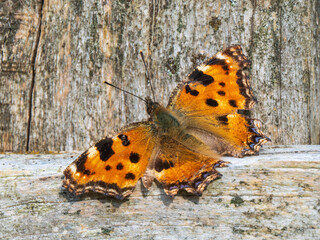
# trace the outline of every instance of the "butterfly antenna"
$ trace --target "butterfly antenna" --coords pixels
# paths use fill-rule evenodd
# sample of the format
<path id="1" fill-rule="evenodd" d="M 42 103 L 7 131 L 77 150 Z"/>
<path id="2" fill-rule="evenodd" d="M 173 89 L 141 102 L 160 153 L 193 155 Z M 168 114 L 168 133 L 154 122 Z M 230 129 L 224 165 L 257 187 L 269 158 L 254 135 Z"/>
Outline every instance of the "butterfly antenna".
<path id="1" fill-rule="evenodd" d="M 152 93 L 154 103 L 155 101 L 155 96 L 153 87 L 151 82 L 150 77 L 147 66 L 145 61 L 143 52 L 141 51 L 140 50 L 140 54 L 145 67 L 146 72 L 145 75 L 147 79 L 147 81 L 150 86 Z"/>
<path id="2" fill-rule="evenodd" d="M 110 83 L 105 81 L 104 83 L 117 89 L 133 96 L 136 97 L 141 100 L 145 102 L 148 102 L 146 100 L 141 97 L 134 94 L 118 87 Z"/>

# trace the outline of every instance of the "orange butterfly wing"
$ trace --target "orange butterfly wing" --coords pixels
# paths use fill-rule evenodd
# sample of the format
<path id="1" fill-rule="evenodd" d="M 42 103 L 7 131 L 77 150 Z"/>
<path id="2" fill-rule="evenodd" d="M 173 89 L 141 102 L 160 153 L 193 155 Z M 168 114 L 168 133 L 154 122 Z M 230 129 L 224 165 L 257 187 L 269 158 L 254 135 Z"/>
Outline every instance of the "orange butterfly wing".
<path id="1" fill-rule="evenodd" d="M 65 188 L 77 195 L 89 192 L 89 190 L 122 199 L 131 194 L 137 182 L 143 175 L 146 170 L 150 156 L 154 147 L 153 126 L 151 122 L 137 123 L 127 127 L 112 138 L 107 137 L 97 143 L 86 151 L 64 170 L 65 178 L 63 184 Z"/>
<path id="2" fill-rule="evenodd" d="M 218 53 L 213 57 L 195 69 L 182 84 L 178 86 L 171 96 L 168 106 L 171 109 L 184 113 L 187 117 L 192 118 L 199 123 L 199 126 L 209 132 L 216 135 L 228 144 L 230 149 L 226 149 L 220 154 L 230 154 L 234 156 L 240 157 L 253 154 L 258 151 L 261 145 L 270 139 L 264 135 L 260 129 L 260 121 L 246 117 L 256 101 L 252 93 L 248 77 L 244 70 L 251 64 L 243 54 L 240 46 L 232 46 L 223 51 Z"/>
<path id="3" fill-rule="evenodd" d="M 220 160 L 218 155 L 209 157 L 189 149 L 187 147 L 167 136 L 163 136 L 159 143 L 160 149 L 154 160 L 154 176 L 163 186 L 166 194 L 172 196 L 176 195 L 179 190 L 183 189 L 194 194 L 201 195 L 206 186 L 212 181 L 221 177 L 222 176 L 214 167 L 222 167 L 227 165 L 227 162 Z"/>
<path id="4" fill-rule="evenodd" d="M 215 56 L 196 68 L 180 86 L 174 92 L 169 101 L 169 107 L 179 110 L 185 113 L 192 113 L 201 107 L 199 113 L 208 115 L 213 114 L 218 115 L 222 115 L 236 112 L 237 109 L 248 109 L 252 107 L 256 101 L 252 93 L 248 78 L 243 70 L 248 67 L 250 63 L 243 54 L 240 46 L 233 46 L 222 52 L 217 53 Z"/>

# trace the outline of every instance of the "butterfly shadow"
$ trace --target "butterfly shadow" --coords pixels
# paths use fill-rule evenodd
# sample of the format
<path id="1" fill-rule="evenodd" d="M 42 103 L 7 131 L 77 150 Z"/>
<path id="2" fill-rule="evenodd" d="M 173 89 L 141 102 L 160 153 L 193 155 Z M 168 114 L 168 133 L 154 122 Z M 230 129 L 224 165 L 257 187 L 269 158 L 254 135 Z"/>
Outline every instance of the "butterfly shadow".
<path id="1" fill-rule="evenodd" d="M 194 204 L 198 204 L 199 202 L 200 196 L 189 193 L 183 190 L 180 190 L 176 196 L 169 196 L 165 192 L 162 185 L 159 182 L 155 181 L 156 187 L 159 187 L 157 188 L 161 189 L 160 198 L 164 205 L 169 206 L 172 204 L 175 198 L 176 197 L 178 198 L 181 197 L 184 199 L 194 203 Z M 144 186 L 141 181 L 141 189 L 143 197 L 147 197 L 149 194 L 149 192 Z"/>
<path id="2" fill-rule="evenodd" d="M 122 199 L 124 200 L 117 199 L 113 197 L 104 195 L 100 193 L 93 192 L 91 191 L 78 196 L 71 193 L 67 190 L 65 188 L 61 187 L 60 189 L 59 196 L 65 199 L 69 202 L 76 202 L 88 200 L 97 200 L 105 204 L 105 203 L 110 204 L 114 207 L 119 208 L 121 205 L 129 200 L 128 198 Z"/>

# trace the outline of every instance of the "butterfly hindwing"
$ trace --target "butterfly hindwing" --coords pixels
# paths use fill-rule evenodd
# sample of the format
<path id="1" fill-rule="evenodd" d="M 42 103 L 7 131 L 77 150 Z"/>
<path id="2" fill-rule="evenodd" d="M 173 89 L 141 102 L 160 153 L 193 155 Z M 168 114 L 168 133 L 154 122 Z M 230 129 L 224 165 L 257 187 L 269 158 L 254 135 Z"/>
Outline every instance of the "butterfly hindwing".
<path id="1" fill-rule="evenodd" d="M 229 154 L 239 157 L 256 153 L 261 145 L 270 139 L 265 136 L 260 129 L 259 121 L 250 118 L 245 114 L 250 114 L 250 110 L 256 102 L 252 92 L 247 74 L 245 69 L 251 64 L 243 54 L 240 46 L 232 46 L 223 51 L 218 53 L 213 57 L 195 69 L 176 89 L 171 96 L 169 101 L 168 108 L 185 114 L 187 118 L 191 119 L 198 123 L 199 131 L 204 130 L 223 140 L 226 148 L 219 154 Z M 208 145 L 213 144 L 213 141 L 205 141 Z"/>
<path id="2" fill-rule="evenodd" d="M 242 157 L 246 155 L 252 155 L 258 152 L 261 145 L 270 140 L 268 137 L 266 137 L 260 129 L 261 125 L 260 121 L 255 119 L 251 119 L 241 114 L 236 113 L 234 114 L 230 114 L 223 116 L 219 116 L 219 120 L 210 118 L 201 118 L 197 119 L 197 123 L 192 126 L 189 126 L 187 132 L 201 140 L 209 147 L 222 155 L 230 155 L 236 157 Z"/>
<path id="3" fill-rule="evenodd" d="M 167 195 L 175 196 L 180 189 L 183 189 L 191 193 L 200 195 L 209 183 L 214 180 L 221 177 L 221 174 L 215 170 L 215 167 L 221 167 L 226 165 L 227 163 L 220 160 L 217 154 L 216 156 L 209 157 L 192 150 L 175 140 L 167 136 L 163 136 L 159 142 L 159 151 L 154 160 L 153 169 L 155 178 L 162 184 Z"/>
<path id="4" fill-rule="evenodd" d="M 77 195 L 85 193 L 90 190 L 112 196 L 121 199 L 131 194 L 137 182 L 143 175 L 147 167 L 152 150 L 154 148 L 153 135 L 153 128 L 152 124 L 147 122 L 130 125 L 121 131 L 121 132 L 110 138 L 106 137 L 87 150 L 70 165 L 64 170 L 65 178 L 63 186 Z"/>

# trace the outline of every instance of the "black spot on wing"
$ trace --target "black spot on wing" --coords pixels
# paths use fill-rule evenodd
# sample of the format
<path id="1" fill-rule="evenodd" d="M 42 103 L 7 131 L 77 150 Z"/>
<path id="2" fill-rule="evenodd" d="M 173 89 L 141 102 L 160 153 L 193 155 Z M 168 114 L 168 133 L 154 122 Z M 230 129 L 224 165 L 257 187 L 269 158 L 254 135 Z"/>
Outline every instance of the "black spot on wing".
<path id="1" fill-rule="evenodd" d="M 185 90 L 186 88 L 186 93 L 188 94 L 189 92 L 192 96 L 196 96 L 200 93 L 196 90 L 192 90 L 189 85 L 186 85 Z"/>
<path id="2" fill-rule="evenodd" d="M 233 107 L 237 107 L 237 104 L 235 100 L 229 100 L 229 105 Z"/>
<path id="3" fill-rule="evenodd" d="M 140 159 L 140 155 L 138 153 L 132 152 L 131 151 L 129 158 L 132 163 L 138 163 Z"/>
<path id="4" fill-rule="evenodd" d="M 163 161 L 162 165 L 163 167 L 163 169 L 169 169 L 169 168 L 174 166 L 173 162 L 171 161 Z"/>
<path id="5" fill-rule="evenodd" d="M 135 175 L 132 173 L 127 173 L 125 176 L 126 179 L 134 180 L 135 179 Z"/>
<path id="6" fill-rule="evenodd" d="M 163 169 L 164 168 L 163 165 L 162 159 L 158 158 L 155 160 L 155 166 L 154 167 L 157 172 L 161 172 Z"/>
<path id="7" fill-rule="evenodd" d="M 157 172 L 161 172 L 164 169 L 168 169 L 172 167 L 174 167 L 174 163 L 171 161 L 163 161 L 162 159 L 158 158 L 157 158 L 155 162 L 155 169 Z"/>
<path id="8" fill-rule="evenodd" d="M 163 168 L 165 169 L 169 169 L 170 167 L 170 165 L 168 161 L 164 161 L 163 164 Z"/>
<path id="9" fill-rule="evenodd" d="M 116 166 L 117 170 L 122 170 L 123 168 L 123 167 L 122 163 L 120 163 Z"/>
<path id="10" fill-rule="evenodd" d="M 228 65 L 227 65 L 225 65 L 222 67 L 226 72 L 228 75 L 229 67 Z"/>
<path id="11" fill-rule="evenodd" d="M 87 156 L 88 154 L 86 150 L 85 152 L 81 154 L 78 158 L 76 162 L 77 170 L 79 172 L 84 173 L 86 171 L 85 166 L 84 166 L 87 159 Z"/>
<path id="12" fill-rule="evenodd" d="M 202 85 L 207 86 L 214 82 L 214 79 L 210 76 L 205 74 L 201 71 L 196 68 L 189 76 L 189 79 L 193 81 L 197 81 L 201 83 Z"/>
<path id="13" fill-rule="evenodd" d="M 216 118 L 220 123 L 221 123 L 225 125 L 228 125 L 228 120 L 227 115 L 223 115 Z"/>
<path id="14" fill-rule="evenodd" d="M 220 82 L 219 85 L 223 87 L 225 86 L 225 83 L 224 82 Z"/>
<path id="15" fill-rule="evenodd" d="M 242 70 L 238 70 L 236 74 L 238 78 L 237 77 L 237 81 L 236 81 L 239 86 L 240 94 L 246 97 L 246 98 L 248 97 L 246 91 L 246 85 L 245 87 L 243 80 L 244 82 L 243 78 L 244 80 L 243 72 Z"/>
<path id="16" fill-rule="evenodd" d="M 206 104 L 209 106 L 213 107 L 217 107 L 218 106 L 218 102 L 216 100 L 209 98 L 206 100 Z"/>
<path id="17" fill-rule="evenodd" d="M 224 68 L 222 69 L 226 71 L 226 74 L 229 74 L 229 66 L 224 59 L 219 59 L 214 57 L 205 63 L 208 65 L 221 65 L 221 67 Z"/>
<path id="18" fill-rule="evenodd" d="M 127 146 L 131 143 L 130 142 L 127 135 L 121 134 L 117 136 L 119 137 L 117 138 L 121 139 L 122 143 L 123 146 Z"/>
<path id="19" fill-rule="evenodd" d="M 83 171 L 83 174 L 90 175 L 96 174 L 94 173 L 96 172 L 91 172 L 91 171 L 87 169 Z"/>
<path id="20" fill-rule="evenodd" d="M 112 169 L 110 165 L 108 165 L 104 168 L 108 171 Z"/>
<path id="21" fill-rule="evenodd" d="M 223 91 L 218 91 L 217 93 L 221 96 L 225 96 L 225 92 Z"/>
<path id="22" fill-rule="evenodd" d="M 95 146 L 99 152 L 100 154 L 100 158 L 102 161 L 106 161 L 115 153 L 112 149 L 113 140 L 110 138 L 106 138 L 102 140 L 101 140 L 95 144 Z"/>

